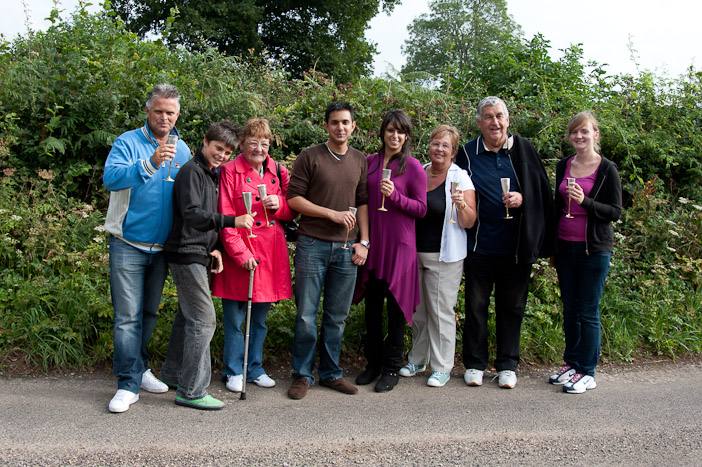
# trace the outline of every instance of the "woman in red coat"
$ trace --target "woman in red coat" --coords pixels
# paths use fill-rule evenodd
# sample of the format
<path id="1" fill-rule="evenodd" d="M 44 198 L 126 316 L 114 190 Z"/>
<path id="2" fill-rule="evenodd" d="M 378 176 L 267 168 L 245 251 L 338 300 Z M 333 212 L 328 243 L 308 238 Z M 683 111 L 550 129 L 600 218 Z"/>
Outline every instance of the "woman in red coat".
<path id="1" fill-rule="evenodd" d="M 292 220 L 296 214 L 287 206 L 286 195 L 289 178 L 289 171 L 280 165 L 280 177 L 278 177 L 277 163 L 267 154 L 272 136 L 267 120 L 262 118 L 250 118 L 242 131 L 242 154 L 222 166 L 220 180 L 219 211 L 226 215 L 243 215 L 246 211 L 243 199 L 243 192 L 252 192 L 252 210 L 255 220 L 252 232 L 257 237 L 249 238 L 249 231 L 245 229 L 224 228 L 221 233 L 224 252 L 223 257 L 224 271 L 213 278 L 212 289 L 213 295 L 222 298 L 224 331 L 225 331 L 223 380 L 230 391 L 241 392 L 243 384 L 243 362 L 245 341 L 241 330 L 247 308 L 250 271 L 255 270 L 251 318 L 247 382 L 253 382 L 262 387 L 272 387 L 276 383 L 265 372 L 262 366 L 262 349 L 267 330 L 265 322 L 271 303 L 292 297 L 291 275 L 287 244 L 281 222 Z M 262 198 L 259 193 L 259 185 L 265 185 L 267 195 Z"/>

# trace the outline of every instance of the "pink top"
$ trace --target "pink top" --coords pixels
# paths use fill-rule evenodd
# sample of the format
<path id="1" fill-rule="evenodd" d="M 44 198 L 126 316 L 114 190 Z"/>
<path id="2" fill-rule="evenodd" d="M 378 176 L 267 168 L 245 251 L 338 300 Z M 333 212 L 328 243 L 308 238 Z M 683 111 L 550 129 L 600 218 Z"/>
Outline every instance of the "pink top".
<path id="1" fill-rule="evenodd" d="M 570 213 L 574 218 L 567 218 L 569 202 L 566 190 L 567 184 L 567 178 L 573 178 L 570 172 L 570 167 L 574 156 L 567 160 L 565 174 L 558 188 L 559 195 L 565 200 L 564 210 L 560 214 L 558 229 L 558 237 L 563 240 L 575 242 L 586 242 L 587 215 L 587 211 L 571 199 L 570 206 Z M 576 183 L 580 185 L 583 190 L 585 196 L 589 197 L 591 191 L 594 185 L 599 167 L 594 172 L 586 177 L 576 178 Z"/>

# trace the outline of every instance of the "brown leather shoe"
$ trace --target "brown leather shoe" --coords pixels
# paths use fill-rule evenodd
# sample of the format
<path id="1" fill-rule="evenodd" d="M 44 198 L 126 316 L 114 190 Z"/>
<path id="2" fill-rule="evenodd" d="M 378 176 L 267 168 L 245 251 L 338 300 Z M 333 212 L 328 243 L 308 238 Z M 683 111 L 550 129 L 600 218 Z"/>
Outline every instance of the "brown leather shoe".
<path id="1" fill-rule="evenodd" d="M 357 394 L 358 390 L 357 387 L 346 381 L 342 378 L 337 378 L 339 379 L 325 381 L 321 381 L 319 385 L 325 386 L 340 392 L 351 395 Z"/>
<path id="2" fill-rule="evenodd" d="M 310 384 L 306 377 L 298 377 L 292 383 L 288 390 L 288 396 L 292 399 L 299 400 L 304 398 L 309 388 Z"/>

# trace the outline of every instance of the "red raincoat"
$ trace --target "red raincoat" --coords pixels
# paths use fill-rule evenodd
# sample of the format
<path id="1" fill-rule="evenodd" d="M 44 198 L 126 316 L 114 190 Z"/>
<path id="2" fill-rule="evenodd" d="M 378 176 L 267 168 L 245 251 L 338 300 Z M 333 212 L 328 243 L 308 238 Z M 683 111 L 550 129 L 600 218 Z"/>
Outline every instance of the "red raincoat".
<path id="1" fill-rule="evenodd" d="M 297 214 L 289 208 L 286 198 L 289 175 L 288 169 L 280 166 L 281 180 L 277 178 L 276 163 L 269 155 L 264 165 L 265 170 L 263 179 L 241 155 L 222 166 L 220 177 L 219 212 L 226 215 L 238 216 L 246 213 L 242 192 L 252 192 L 252 212 L 255 212 L 253 232 L 257 237 L 247 238 L 249 231 L 245 229 L 225 228 L 219 233 L 223 244 L 223 272 L 213 276 L 212 293 L 218 297 L 242 301 L 248 301 L 248 289 L 250 273 L 241 266 L 252 257 L 259 261 L 254 277 L 253 302 L 275 302 L 292 297 L 291 275 L 288 249 L 281 221 L 288 221 L 294 218 Z M 280 208 L 275 212 L 268 210 L 268 220 L 275 221 L 273 226 L 267 228 L 264 211 L 257 186 L 265 183 L 268 195 L 278 195 Z"/>

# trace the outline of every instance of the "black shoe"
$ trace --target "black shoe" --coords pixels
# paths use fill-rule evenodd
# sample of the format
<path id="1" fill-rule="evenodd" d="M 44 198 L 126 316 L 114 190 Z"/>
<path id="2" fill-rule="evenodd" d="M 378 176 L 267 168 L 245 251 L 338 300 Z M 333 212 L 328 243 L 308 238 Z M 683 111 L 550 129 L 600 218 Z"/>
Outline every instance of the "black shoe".
<path id="1" fill-rule="evenodd" d="M 381 372 L 381 368 L 373 365 L 368 365 L 363 372 L 358 375 L 356 379 L 356 385 L 368 385 L 380 376 Z"/>
<path id="2" fill-rule="evenodd" d="M 396 371 L 385 371 L 382 376 L 378 382 L 375 386 L 375 392 L 383 393 L 391 391 L 395 387 L 399 380 L 399 373 Z"/>

